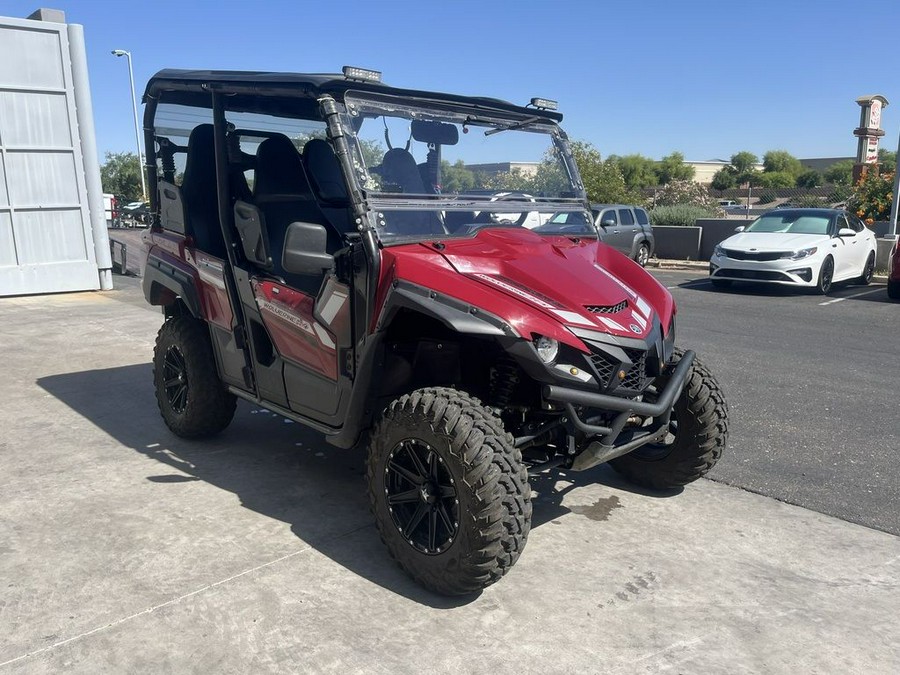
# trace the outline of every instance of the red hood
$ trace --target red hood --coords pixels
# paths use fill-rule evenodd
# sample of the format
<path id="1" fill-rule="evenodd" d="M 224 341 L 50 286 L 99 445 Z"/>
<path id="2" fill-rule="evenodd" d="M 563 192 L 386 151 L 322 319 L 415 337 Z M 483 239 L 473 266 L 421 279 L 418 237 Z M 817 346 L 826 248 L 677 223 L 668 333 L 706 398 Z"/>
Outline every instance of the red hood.
<path id="1" fill-rule="evenodd" d="M 443 240 L 438 247 L 432 242 L 385 249 L 385 255 L 396 276 L 430 288 L 440 284 L 451 270 L 477 283 L 481 291 L 471 292 L 472 287 L 457 277 L 450 294 L 499 315 L 514 325 L 522 323 L 521 303 L 565 326 L 599 330 L 624 337 L 641 338 L 649 333 L 657 316 L 666 332 L 674 310 L 671 295 L 651 276 L 631 260 L 593 239 L 576 240 L 560 236 L 542 236 L 525 229 L 492 229 L 481 230 L 475 237 Z M 484 298 L 497 293 L 509 310 L 499 312 L 485 305 Z M 527 326 L 519 325 L 519 332 L 524 335 Z"/>

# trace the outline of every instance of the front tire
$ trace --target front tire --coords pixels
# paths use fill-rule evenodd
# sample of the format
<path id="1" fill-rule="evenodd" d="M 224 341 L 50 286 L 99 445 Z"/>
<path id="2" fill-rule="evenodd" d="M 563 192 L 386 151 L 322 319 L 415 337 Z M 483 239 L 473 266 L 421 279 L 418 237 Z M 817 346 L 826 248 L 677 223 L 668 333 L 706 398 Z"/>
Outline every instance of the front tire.
<path id="1" fill-rule="evenodd" d="M 477 592 L 500 579 L 514 565 L 525 545 L 530 527 L 532 507 L 527 472 L 520 453 L 494 413 L 468 394 L 447 388 L 426 388 L 409 393 L 390 403 L 372 433 L 368 462 L 368 477 L 371 508 L 382 539 L 395 561 L 421 585 L 442 595 L 463 595 Z"/>
<path id="2" fill-rule="evenodd" d="M 819 273 L 816 290 L 820 295 L 827 295 L 830 291 L 832 287 L 834 268 L 833 258 L 828 255 L 823 262 Z"/>
<path id="3" fill-rule="evenodd" d="M 890 298 L 896 300 L 900 300 L 900 281 L 895 281 L 889 280 L 887 284 L 887 293 Z"/>
<path id="4" fill-rule="evenodd" d="M 612 467 L 632 483 L 659 490 L 681 487 L 702 477 L 715 465 L 722 455 L 726 446 L 728 431 L 728 407 L 719 384 L 708 368 L 695 358 L 681 394 L 675 403 L 670 422 L 670 434 L 666 441 L 658 444 L 648 444 L 628 454 L 610 461 Z M 680 360 L 685 351 L 677 349 L 673 364 Z M 662 388 L 667 380 L 662 377 L 658 384 Z"/>
<path id="5" fill-rule="evenodd" d="M 161 327 L 157 337 L 153 360 L 154 366 L 153 374 L 158 406 L 165 423 L 174 434 L 186 438 L 201 438 L 213 435 L 225 429 L 233 418 L 236 406 L 236 397 L 228 392 L 218 376 L 207 327 L 202 321 L 188 317 L 176 317 L 168 320 Z"/>

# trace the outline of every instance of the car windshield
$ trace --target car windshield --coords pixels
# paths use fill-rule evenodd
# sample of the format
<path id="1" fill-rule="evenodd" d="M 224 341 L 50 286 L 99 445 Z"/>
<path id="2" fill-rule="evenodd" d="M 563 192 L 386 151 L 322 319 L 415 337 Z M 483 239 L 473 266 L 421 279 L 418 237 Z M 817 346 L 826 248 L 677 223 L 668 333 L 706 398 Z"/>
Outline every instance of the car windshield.
<path id="1" fill-rule="evenodd" d="M 763 215 L 746 228 L 745 232 L 770 233 L 780 233 L 822 235 L 828 235 L 830 220 L 829 215 L 809 214 L 785 213 L 787 214 L 769 214 Z"/>
<path id="2" fill-rule="evenodd" d="M 584 222 L 585 195 L 558 127 L 543 116 L 501 117 L 496 113 L 484 114 L 469 107 L 410 105 L 407 101 L 380 96 L 377 100 L 348 95 L 346 123 L 351 141 L 355 177 L 375 215 L 374 226 L 382 242 L 440 237 L 467 236 L 484 227 L 521 227 L 565 235 L 573 227 L 562 220 L 555 228 L 547 223 L 554 214 L 578 213 Z M 594 229 L 581 226 L 590 235 Z"/>

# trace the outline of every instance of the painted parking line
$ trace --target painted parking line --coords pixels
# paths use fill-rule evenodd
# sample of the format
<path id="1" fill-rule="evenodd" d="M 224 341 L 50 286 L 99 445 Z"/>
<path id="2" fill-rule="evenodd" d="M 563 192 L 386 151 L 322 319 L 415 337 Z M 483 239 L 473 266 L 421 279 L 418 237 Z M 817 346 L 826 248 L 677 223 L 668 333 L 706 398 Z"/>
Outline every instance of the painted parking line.
<path id="1" fill-rule="evenodd" d="M 884 292 L 884 288 L 879 288 L 871 290 L 851 295 L 833 299 L 823 302 L 819 303 L 820 306 L 830 305 L 836 303 L 846 300 L 881 292 Z"/>

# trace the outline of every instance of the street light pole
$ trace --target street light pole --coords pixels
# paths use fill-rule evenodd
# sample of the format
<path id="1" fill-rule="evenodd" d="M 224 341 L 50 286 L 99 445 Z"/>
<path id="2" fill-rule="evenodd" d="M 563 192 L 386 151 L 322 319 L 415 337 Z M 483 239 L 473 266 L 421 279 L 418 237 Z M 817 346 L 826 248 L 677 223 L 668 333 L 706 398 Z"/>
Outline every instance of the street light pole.
<path id="1" fill-rule="evenodd" d="M 131 98 L 133 110 L 135 137 L 138 155 L 142 192 L 142 199 L 146 201 L 147 195 L 147 191 L 144 173 L 144 164 L 142 148 L 140 140 L 140 135 L 138 115 L 134 82 L 131 52 L 124 50 L 117 49 L 110 52 L 117 57 L 125 56 L 127 57 L 131 91 Z"/>

